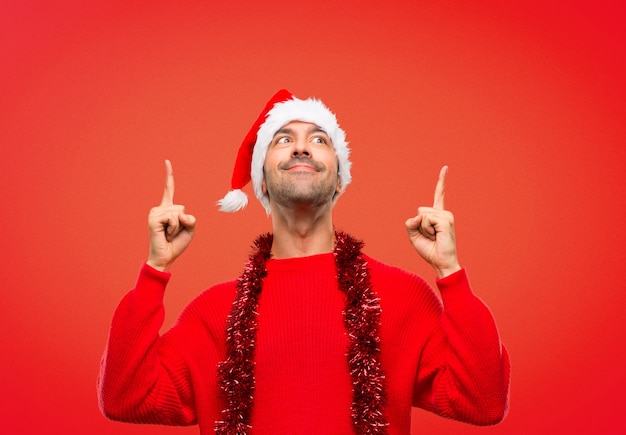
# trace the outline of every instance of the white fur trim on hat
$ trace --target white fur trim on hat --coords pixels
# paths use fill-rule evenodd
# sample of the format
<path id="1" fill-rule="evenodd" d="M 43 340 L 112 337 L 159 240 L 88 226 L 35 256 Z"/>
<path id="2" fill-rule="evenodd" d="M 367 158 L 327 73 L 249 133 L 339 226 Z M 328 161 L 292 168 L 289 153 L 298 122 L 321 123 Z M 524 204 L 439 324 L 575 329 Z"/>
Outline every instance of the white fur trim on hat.
<path id="1" fill-rule="evenodd" d="M 290 122 L 295 121 L 309 122 L 317 125 L 329 136 L 338 159 L 340 186 L 340 191 L 335 195 L 334 202 L 344 192 L 351 180 L 349 155 L 350 151 L 345 138 L 345 133 L 339 126 L 335 115 L 320 101 L 312 98 L 304 100 L 294 97 L 293 99 L 278 103 L 268 112 L 265 122 L 259 127 L 252 157 L 251 172 L 251 178 L 255 195 L 269 214 L 270 208 L 268 195 L 263 193 L 262 184 L 264 177 L 263 167 L 268 148 L 276 132 Z"/>
<path id="2" fill-rule="evenodd" d="M 240 189 L 236 189 L 230 191 L 221 199 L 217 201 L 220 211 L 229 212 L 236 212 L 246 207 L 248 202 L 248 198 L 246 194 Z"/>

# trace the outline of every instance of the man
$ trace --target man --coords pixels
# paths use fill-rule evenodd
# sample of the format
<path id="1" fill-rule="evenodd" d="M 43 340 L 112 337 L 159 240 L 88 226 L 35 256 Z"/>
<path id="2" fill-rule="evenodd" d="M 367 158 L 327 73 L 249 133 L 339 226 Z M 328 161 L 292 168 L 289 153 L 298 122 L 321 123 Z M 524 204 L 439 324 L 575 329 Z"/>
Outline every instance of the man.
<path id="1" fill-rule="evenodd" d="M 109 418 L 129 422 L 180 425 L 198 424 L 202 434 L 409 434 L 412 405 L 443 416 L 479 425 L 496 424 L 503 419 L 508 407 L 509 361 L 488 308 L 472 292 L 457 257 L 452 214 L 443 207 L 447 166 L 441 170 L 432 207 L 419 207 L 417 215 L 405 223 L 412 246 L 437 272 L 441 300 L 424 280 L 414 274 L 383 264 L 361 252 L 362 242 L 333 229 L 332 208 L 351 180 L 348 145 L 333 113 L 317 99 L 300 100 L 284 89 L 272 97 L 242 143 L 233 174 L 232 189 L 219 203 L 222 211 L 239 211 L 248 201 L 241 189 L 251 179 L 255 194 L 272 218 L 273 233 L 260 236 L 239 280 L 213 286 L 191 302 L 171 329 L 159 336 L 163 318 L 163 296 L 172 263 L 187 248 L 194 234 L 195 218 L 174 202 L 174 181 L 171 163 L 166 160 L 166 180 L 162 203 L 149 212 L 150 253 L 133 290 L 126 295 L 115 312 L 98 382 L 101 411 Z"/>

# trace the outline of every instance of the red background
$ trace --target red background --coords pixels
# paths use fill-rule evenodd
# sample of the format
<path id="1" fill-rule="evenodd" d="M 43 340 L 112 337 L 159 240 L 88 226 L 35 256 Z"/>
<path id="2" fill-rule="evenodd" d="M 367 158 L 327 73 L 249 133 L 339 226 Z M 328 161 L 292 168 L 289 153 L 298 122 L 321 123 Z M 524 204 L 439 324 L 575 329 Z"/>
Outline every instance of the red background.
<path id="1" fill-rule="evenodd" d="M 238 276 L 252 238 L 270 225 L 256 200 L 241 214 L 223 215 L 213 205 L 228 189 L 237 147 L 266 100 L 281 86 L 302 97 L 319 96 L 336 112 L 353 148 L 354 181 L 335 209 L 335 224 L 366 240 L 369 255 L 420 273 L 433 282 L 434 273 L 419 260 L 406 240 L 403 222 L 420 205 L 430 205 L 438 170 L 444 163 L 450 166 L 446 206 L 456 214 L 460 259 L 469 270 L 475 290 L 490 305 L 512 358 L 511 409 L 506 421 L 492 428 L 476 428 L 414 411 L 414 433 L 475 434 L 624 433 L 626 339 L 625 230 L 626 8 L 622 1 L 566 2 L 532 0 L 523 2 L 405 1 L 367 2 L 230 2 L 226 1 L 148 2 L 3 2 L 0 11 L 0 137 L 3 167 L 0 171 L 2 292 L 0 307 L 0 432 L 8 434 L 160 434 L 197 433 L 197 429 L 126 425 L 105 420 L 97 408 L 96 377 L 111 315 L 119 299 L 130 288 L 147 253 L 147 211 L 161 199 L 164 158 L 173 160 L 177 186 L 176 199 L 199 219 L 197 238 L 177 264 L 166 297 L 167 327 L 185 304 L 208 285 Z"/>

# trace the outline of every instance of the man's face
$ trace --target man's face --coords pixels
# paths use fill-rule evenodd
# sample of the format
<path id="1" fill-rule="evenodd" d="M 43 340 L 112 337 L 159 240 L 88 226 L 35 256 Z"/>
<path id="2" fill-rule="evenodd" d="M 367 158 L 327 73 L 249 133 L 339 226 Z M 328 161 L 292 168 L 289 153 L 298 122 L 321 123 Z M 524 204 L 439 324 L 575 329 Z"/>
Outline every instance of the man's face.
<path id="1" fill-rule="evenodd" d="M 338 162 L 333 145 L 327 134 L 314 124 L 305 122 L 293 121 L 281 128 L 274 136 L 268 148 L 264 165 L 264 180 L 262 186 L 263 192 L 269 194 L 270 202 L 286 205 L 304 204 L 319 205 L 326 203 L 332 203 L 332 198 L 339 190 L 340 186 L 338 176 Z"/>

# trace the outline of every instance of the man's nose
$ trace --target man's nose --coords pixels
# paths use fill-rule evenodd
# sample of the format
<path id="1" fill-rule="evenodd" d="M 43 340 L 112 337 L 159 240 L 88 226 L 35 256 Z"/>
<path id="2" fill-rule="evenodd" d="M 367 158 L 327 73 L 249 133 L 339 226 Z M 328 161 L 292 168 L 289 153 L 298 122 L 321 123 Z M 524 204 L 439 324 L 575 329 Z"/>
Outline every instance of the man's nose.
<path id="1" fill-rule="evenodd" d="M 304 138 L 299 138 L 294 141 L 292 152 L 292 157 L 311 157 L 311 153 L 310 146 L 309 142 Z"/>

